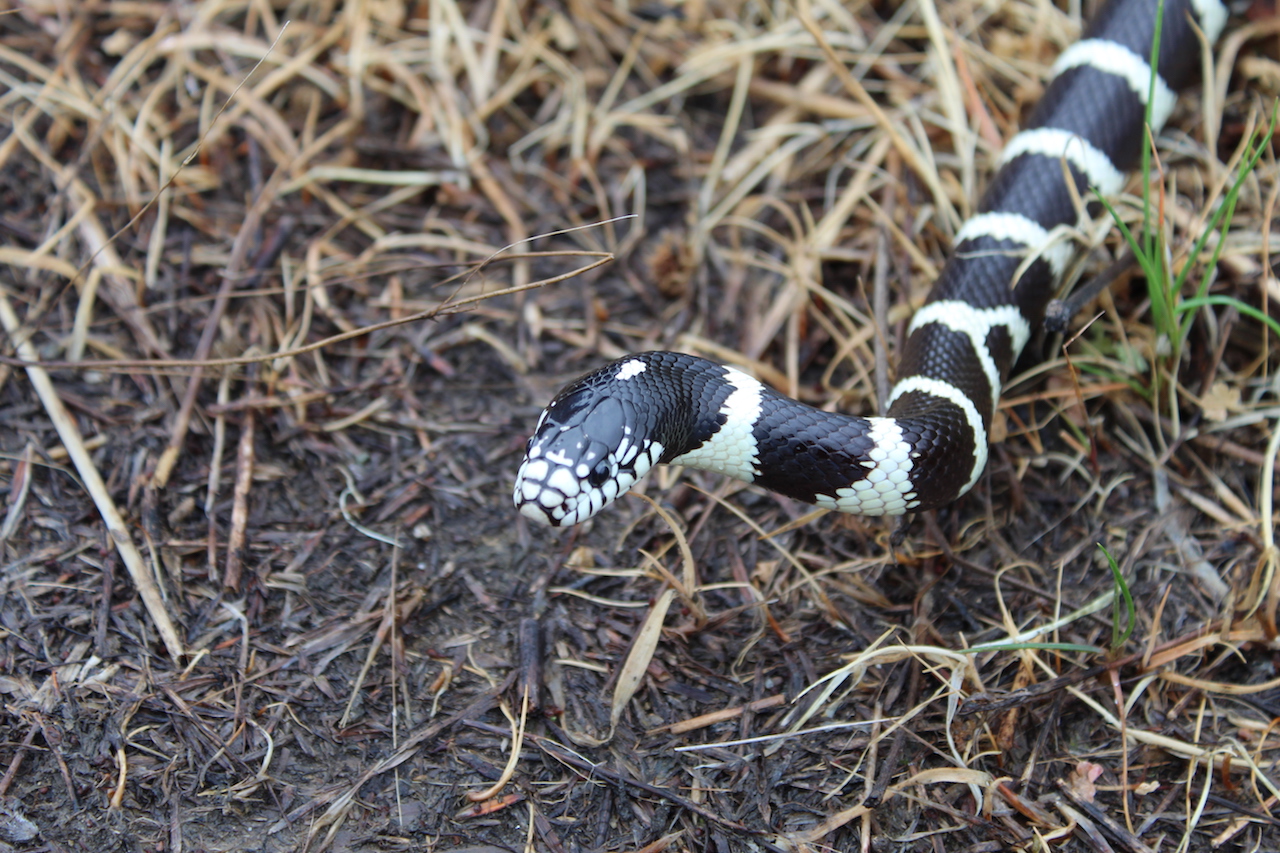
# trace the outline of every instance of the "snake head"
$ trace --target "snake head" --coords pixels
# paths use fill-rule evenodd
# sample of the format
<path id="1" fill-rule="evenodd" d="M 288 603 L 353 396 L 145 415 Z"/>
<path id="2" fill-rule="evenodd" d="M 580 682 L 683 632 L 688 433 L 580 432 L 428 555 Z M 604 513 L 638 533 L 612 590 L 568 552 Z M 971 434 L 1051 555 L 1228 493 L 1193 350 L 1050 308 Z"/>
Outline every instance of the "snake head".
<path id="1" fill-rule="evenodd" d="M 661 455 L 662 449 L 655 441 L 643 448 L 635 441 L 637 410 L 627 396 L 607 391 L 598 371 L 572 384 L 553 400 L 543 412 L 533 436 L 528 441 L 525 458 L 518 471 L 513 495 L 516 508 L 529 519 L 556 526 L 569 526 L 588 519 L 630 489 Z"/>

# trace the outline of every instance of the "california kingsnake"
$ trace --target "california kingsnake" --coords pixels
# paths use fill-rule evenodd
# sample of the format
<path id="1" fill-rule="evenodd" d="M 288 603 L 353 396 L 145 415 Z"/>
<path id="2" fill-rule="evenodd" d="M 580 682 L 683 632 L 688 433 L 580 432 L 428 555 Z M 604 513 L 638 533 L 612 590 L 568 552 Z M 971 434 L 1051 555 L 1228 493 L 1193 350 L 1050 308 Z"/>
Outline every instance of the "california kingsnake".
<path id="1" fill-rule="evenodd" d="M 1027 125 L 1004 149 L 1000 169 L 975 214 L 956 233 L 954 254 L 912 323 L 886 417 L 869 419 L 820 411 L 777 393 L 740 370 L 679 353 L 655 352 L 627 356 L 584 376 L 561 391 L 542 414 L 516 479 L 514 505 L 527 517 L 558 526 L 584 521 L 627 490 L 656 463 L 673 463 L 720 472 L 819 506 L 866 515 L 892 515 L 940 507 L 968 492 L 987 464 L 988 432 L 1003 381 L 1038 324 L 1074 251 L 1061 232 L 1079 221 L 1078 205 L 1095 188 L 1104 195 L 1116 194 L 1141 151 L 1146 103 L 1151 90 L 1153 132 L 1158 132 L 1172 111 L 1177 90 L 1196 72 L 1201 43 L 1196 26 L 1212 44 L 1226 22 L 1227 10 L 1219 0 L 1165 0 L 1156 80 L 1148 67 L 1158 0 L 1111 0 L 1096 14 L 1084 37 L 1058 57 L 1052 81 Z"/>

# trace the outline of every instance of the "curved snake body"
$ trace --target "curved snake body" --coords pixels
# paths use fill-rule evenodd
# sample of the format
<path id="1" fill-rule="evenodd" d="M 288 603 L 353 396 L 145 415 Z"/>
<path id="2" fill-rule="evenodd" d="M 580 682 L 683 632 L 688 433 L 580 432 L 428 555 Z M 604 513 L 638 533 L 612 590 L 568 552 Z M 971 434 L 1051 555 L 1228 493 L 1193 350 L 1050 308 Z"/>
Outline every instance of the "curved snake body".
<path id="1" fill-rule="evenodd" d="M 1148 97 L 1156 133 L 1174 108 L 1175 94 L 1197 70 L 1201 43 L 1197 27 L 1212 44 L 1225 23 L 1227 11 L 1219 0 L 1165 0 L 1156 79 L 1148 65 L 1158 0 L 1110 0 L 1094 18 L 1084 37 L 1059 56 L 1052 80 L 1026 127 L 1004 149 L 999 170 L 975 213 L 956 233 L 952 255 L 925 304 L 914 316 L 885 417 L 871 419 L 820 411 L 777 393 L 740 370 L 680 353 L 652 352 L 624 357 L 569 384 L 543 411 L 517 476 L 513 500 L 524 516 L 558 526 L 584 521 L 625 492 L 656 463 L 673 463 L 717 471 L 819 506 L 866 515 L 894 515 L 944 506 L 970 490 L 986 466 L 989 427 L 1003 382 L 1039 322 L 1074 252 L 1065 233 L 1080 221 L 1079 205 L 1094 189 L 1106 196 L 1118 192 L 1141 150 Z"/>

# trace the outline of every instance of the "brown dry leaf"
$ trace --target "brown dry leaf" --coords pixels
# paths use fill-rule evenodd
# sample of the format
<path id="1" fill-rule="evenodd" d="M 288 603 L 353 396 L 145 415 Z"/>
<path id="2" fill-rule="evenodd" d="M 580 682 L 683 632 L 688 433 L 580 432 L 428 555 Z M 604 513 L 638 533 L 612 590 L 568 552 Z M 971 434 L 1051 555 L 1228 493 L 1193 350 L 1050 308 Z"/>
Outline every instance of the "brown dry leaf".
<path id="1" fill-rule="evenodd" d="M 617 679 L 611 706 L 611 726 L 616 727 L 623 709 L 636 692 L 651 660 L 658 643 L 665 618 L 676 592 L 667 587 L 657 599 L 647 615 Z"/>
<path id="2" fill-rule="evenodd" d="M 1206 419 L 1218 423 L 1225 422 L 1230 412 L 1239 409 L 1241 400 L 1239 386 L 1234 387 L 1223 381 L 1216 381 L 1210 389 L 1200 400 L 1201 407 Z"/>
<path id="3" fill-rule="evenodd" d="M 1080 761 L 1065 781 L 1077 801 L 1092 803 L 1096 795 L 1096 788 L 1094 783 L 1105 770 L 1101 765 L 1085 761 Z"/>

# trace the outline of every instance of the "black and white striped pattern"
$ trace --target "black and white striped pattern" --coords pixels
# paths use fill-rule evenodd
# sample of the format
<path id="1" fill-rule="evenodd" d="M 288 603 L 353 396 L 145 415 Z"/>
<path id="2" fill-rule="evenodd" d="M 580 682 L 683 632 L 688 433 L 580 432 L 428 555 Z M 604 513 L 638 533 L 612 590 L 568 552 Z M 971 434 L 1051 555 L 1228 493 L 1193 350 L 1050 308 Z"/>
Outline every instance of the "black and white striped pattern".
<path id="1" fill-rule="evenodd" d="M 621 359 L 569 385 L 544 411 L 516 479 L 515 504 L 525 516 L 559 526 L 581 522 L 623 493 L 655 463 L 683 464 L 724 473 L 820 506 L 867 515 L 891 515 L 943 506 L 971 489 L 986 466 L 989 427 L 1004 379 L 1036 328 L 1074 251 L 1067 234 L 1082 218 L 1076 204 L 1094 188 L 1107 195 L 1119 192 L 1144 143 L 1142 123 L 1151 92 L 1153 131 L 1158 132 L 1174 108 L 1175 94 L 1196 71 L 1200 47 L 1196 25 L 1212 44 L 1226 22 L 1227 10 L 1219 0 L 1165 0 L 1157 79 L 1148 64 L 1158 0 L 1112 0 L 1100 10 L 1083 39 L 1066 50 L 1055 64 L 1053 79 L 1025 129 L 1005 146 L 999 171 L 974 215 L 957 232 L 953 257 L 913 321 L 885 418 L 866 419 L 822 412 L 778 394 L 737 369 L 676 353 L 645 353 Z"/>

